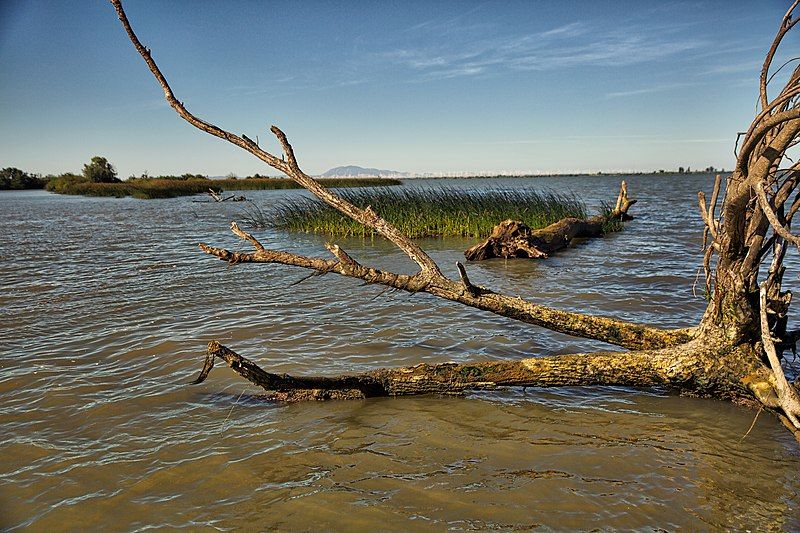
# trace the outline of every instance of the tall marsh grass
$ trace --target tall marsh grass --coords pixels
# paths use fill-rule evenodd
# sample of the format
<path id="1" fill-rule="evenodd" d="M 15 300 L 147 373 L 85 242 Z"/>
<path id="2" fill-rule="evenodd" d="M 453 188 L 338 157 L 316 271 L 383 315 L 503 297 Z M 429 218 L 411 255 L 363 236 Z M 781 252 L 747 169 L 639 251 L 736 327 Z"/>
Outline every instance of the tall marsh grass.
<path id="1" fill-rule="evenodd" d="M 567 217 L 586 218 L 585 204 L 571 194 L 522 189 L 499 190 L 489 189 L 471 191 L 447 187 L 425 188 L 398 188 L 374 188 L 367 190 L 343 190 L 338 193 L 353 204 L 362 208 L 370 207 L 411 238 L 460 236 L 478 238 L 486 237 L 499 222 L 508 218 L 521 220 L 535 230 Z M 285 198 L 266 211 L 255 206 L 247 207 L 242 220 L 252 227 L 269 227 L 291 231 L 308 232 L 340 236 L 372 236 L 374 231 L 361 225 L 318 200 L 306 197 Z"/>

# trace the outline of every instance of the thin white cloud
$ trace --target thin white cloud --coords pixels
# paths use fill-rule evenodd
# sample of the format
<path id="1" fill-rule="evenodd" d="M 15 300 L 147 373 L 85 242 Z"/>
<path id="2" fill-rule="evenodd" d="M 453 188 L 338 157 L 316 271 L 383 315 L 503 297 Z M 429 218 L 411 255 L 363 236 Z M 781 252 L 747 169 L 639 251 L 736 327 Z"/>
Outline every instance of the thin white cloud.
<path id="1" fill-rule="evenodd" d="M 575 37 L 583 34 L 587 31 L 585 25 L 579 22 L 574 22 L 556 28 L 539 33 L 538 35 L 545 38 L 550 37 Z"/>
<path id="2" fill-rule="evenodd" d="M 441 57 L 434 57 L 432 58 L 411 59 L 407 62 L 411 67 L 419 69 L 423 69 L 430 68 L 447 66 L 449 63 L 448 59 Z"/>
<path id="3" fill-rule="evenodd" d="M 470 31 L 479 28 L 485 28 L 486 24 L 474 24 L 467 26 L 460 23 L 463 19 L 480 10 L 488 4 L 484 3 L 450 18 L 444 19 L 431 19 L 422 22 L 410 27 L 405 31 L 412 32 L 426 32 L 445 33 Z"/>
<path id="4" fill-rule="evenodd" d="M 427 80 L 463 76 L 470 76 L 505 70 L 540 71 L 589 66 L 620 67 L 665 59 L 703 48 L 707 43 L 695 38 L 677 39 L 671 36 L 647 35 L 615 29 L 611 32 L 589 31 L 583 23 L 575 22 L 539 33 L 444 42 L 435 46 L 395 49 L 380 55 L 387 61 L 396 63 L 420 74 L 421 78 Z"/>
<path id="5" fill-rule="evenodd" d="M 438 80 L 443 80 L 462 77 L 479 76 L 477 75 L 485 74 L 485 68 L 477 66 L 464 66 L 443 70 L 439 69 L 420 75 L 419 77 L 408 80 L 411 83 L 420 83 Z"/>
<path id="6" fill-rule="evenodd" d="M 618 98 L 665 92 L 690 87 L 698 86 L 698 83 L 679 83 L 677 84 L 664 84 L 641 88 L 608 93 L 605 97 L 609 98 Z"/>
<path id="7" fill-rule="evenodd" d="M 575 136 L 549 136 L 537 139 L 517 139 L 493 141 L 481 141 L 467 142 L 464 144 L 475 145 L 531 145 L 548 144 L 579 143 L 603 141 L 622 142 L 633 144 L 645 145 L 650 144 L 691 144 L 714 143 L 731 143 L 731 138 L 699 138 L 677 139 L 664 138 L 657 135 L 647 135 L 632 134 L 628 135 L 597 135 Z"/>
<path id="8" fill-rule="evenodd" d="M 719 65 L 699 74 L 700 75 L 708 75 L 731 74 L 746 72 L 760 72 L 761 66 L 761 62 L 753 60 L 751 61 Z"/>

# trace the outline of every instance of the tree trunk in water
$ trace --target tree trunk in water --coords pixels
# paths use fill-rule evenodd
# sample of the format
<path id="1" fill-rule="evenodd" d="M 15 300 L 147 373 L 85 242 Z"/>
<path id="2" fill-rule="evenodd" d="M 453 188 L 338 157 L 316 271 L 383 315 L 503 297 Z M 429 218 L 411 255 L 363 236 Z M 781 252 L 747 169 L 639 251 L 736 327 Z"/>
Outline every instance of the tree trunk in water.
<path id="1" fill-rule="evenodd" d="M 279 263 L 309 269 L 318 274 L 334 273 L 414 293 L 422 292 L 563 333 L 611 343 L 633 350 L 629 352 L 605 352 L 466 364 L 449 363 L 373 370 L 347 376 L 329 377 L 298 377 L 270 374 L 251 361 L 212 341 L 198 383 L 204 380 L 217 358 L 223 358 L 234 371 L 283 400 L 346 398 L 433 393 L 453 393 L 506 386 L 615 385 L 641 386 L 664 385 L 689 393 L 758 403 L 776 413 L 784 424 L 800 439 L 800 397 L 796 387 L 788 383 L 781 365 L 780 351 L 800 337 L 800 332 L 785 331 L 791 293 L 781 290 L 786 245 L 800 246 L 800 236 L 791 232 L 792 217 L 800 210 L 800 163 L 786 157 L 787 150 L 800 144 L 800 67 L 795 68 L 782 90 L 771 101 L 767 93 L 771 64 L 783 37 L 800 19 L 793 16 L 800 0 L 794 1 L 784 17 L 761 70 L 757 116 L 736 146 L 736 167 L 728 182 L 718 215 L 717 203 L 722 181 L 718 175 L 709 202 L 700 192 L 699 205 L 704 226 L 704 267 L 710 303 L 700 324 L 694 328 L 665 330 L 614 319 L 549 308 L 472 284 L 463 265 L 458 264 L 460 280 L 448 279 L 434 260 L 414 242 L 369 207 L 361 210 L 304 173 L 284 132 L 276 126 L 270 127 L 284 152 L 280 158 L 264 150 L 246 136 L 227 131 L 190 113 L 176 96 L 149 52 L 133 31 L 119 0 L 111 0 L 125 31 L 164 92 L 165 99 L 178 115 L 196 128 L 238 146 L 283 173 L 329 205 L 392 242 L 420 268 L 414 275 L 402 275 L 359 264 L 337 245 L 326 245 L 333 257 L 325 259 L 266 249 L 258 240 L 231 223 L 231 230 L 254 247 L 254 252 L 238 252 L 201 244 L 203 251 L 231 263 Z M 609 220 L 623 219 L 631 204 L 624 186 L 611 214 L 586 220 L 566 219 L 536 232 L 511 221 L 497 227 L 492 238 L 467 252 L 468 258 L 509 257 L 542 257 L 567 245 L 574 237 L 599 235 Z M 770 253 L 773 262 L 764 280 L 759 284 L 760 267 Z"/>
<path id="2" fill-rule="evenodd" d="M 753 358 L 750 345 L 743 345 L 737 348 L 697 340 L 690 343 L 665 349 L 627 352 L 603 352 L 537 357 L 520 360 L 467 363 L 420 364 L 410 367 L 384 368 L 356 374 L 331 377 L 278 375 L 267 372 L 253 362 L 215 341 L 209 343 L 204 367 L 194 384 L 204 381 L 213 367 L 215 358 L 221 358 L 238 374 L 268 392 L 272 398 L 288 401 L 430 394 L 454 394 L 472 390 L 484 390 L 510 386 L 525 387 L 579 386 L 586 385 L 616 385 L 640 387 L 663 385 L 700 395 L 741 400 L 752 396 L 752 382 L 759 388 L 764 377 L 757 359 Z"/>
<path id="3" fill-rule="evenodd" d="M 545 258 L 557 251 L 567 247 L 574 238 L 592 238 L 601 236 L 608 232 L 609 223 L 617 223 L 634 218 L 628 215 L 628 209 L 637 201 L 628 198 L 626 181 L 623 181 L 615 208 L 606 214 L 602 214 L 586 219 L 568 217 L 539 230 L 532 230 L 521 221 L 505 220 L 494 227 L 491 234 L 487 240 L 471 247 L 464 252 L 465 258 L 470 261 L 477 261 L 495 258 Z"/>

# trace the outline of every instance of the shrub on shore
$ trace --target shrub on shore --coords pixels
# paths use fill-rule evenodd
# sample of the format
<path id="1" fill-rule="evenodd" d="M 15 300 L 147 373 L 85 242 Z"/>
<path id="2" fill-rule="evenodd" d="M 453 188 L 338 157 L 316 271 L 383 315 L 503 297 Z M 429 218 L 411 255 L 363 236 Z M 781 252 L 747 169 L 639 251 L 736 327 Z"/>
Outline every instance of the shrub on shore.
<path id="1" fill-rule="evenodd" d="M 47 191 L 63 194 L 76 194 L 68 192 L 80 184 L 89 183 L 88 179 L 83 176 L 70 173 L 64 173 L 49 179 L 45 186 Z"/>
<path id="2" fill-rule="evenodd" d="M 570 194 L 523 189 L 500 190 L 488 189 L 473 191 L 446 187 L 428 188 L 405 187 L 401 188 L 378 188 L 367 190 L 340 191 L 340 195 L 352 203 L 362 208 L 370 206 L 380 215 L 412 238 L 461 236 L 479 238 L 487 236 L 495 225 L 506 218 L 521 220 L 535 230 L 567 217 L 586 218 L 586 208 L 582 201 Z M 373 236 L 373 232 L 318 200 L 305 197 L 286 198 L 265 213 L 255 206 L 246 211 L 245 222 L 252 226 L 343 236 Z"/>
<path id="3" fill-rule="evenodd" d="M 91 158 L 90 162 L 84 165 L 82 174 L 88 181 L 98 183 L 113 183 L 121 181 L 117 176 L 117 172 L 113 165 L 104 157 L 96 156 Z"/>

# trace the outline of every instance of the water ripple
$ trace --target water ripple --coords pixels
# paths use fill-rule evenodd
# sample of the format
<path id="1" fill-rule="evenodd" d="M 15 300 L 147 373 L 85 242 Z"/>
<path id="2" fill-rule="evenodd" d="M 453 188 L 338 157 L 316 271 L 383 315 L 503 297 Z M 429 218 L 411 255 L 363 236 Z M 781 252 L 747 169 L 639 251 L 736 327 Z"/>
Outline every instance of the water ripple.
<path id="1" fill-rule="evenodd" d="M 241 247 L 226 228 L 242 209 L 234 204 L 192 204 L 190 199 L 147 201 L 77 198 L 30 192 L 0 194 L 0 395 L 3 399 L 0 480 L 0 528 L 145 530 L 153 528 L 268 529 L 583 529 L 594 523 L 621 529 L 748 529 L 767 525 L 798 530 L 800 452 L 775 420 L 763 414 L 745 440 L 754 413 L 726 403 L 677 397 L 660 390 L 634 390 L 622 387 L 478 392 L 465 399 L 431 397 L 292 405 L 265 402 L 256 389 L 223 369 L 215 370 L 202 386 L 188 387 L 203 362 L 205 343 L 217 338 L 276 372 L 329 374 L 421 362 L 506 359 L 608 348 L 597 342 L 567 337 L 423 295 L 391 294 L 330 275 L 291 286 L 305 274 L 281 266 L 229 266 L 199 254 L 196 241 Z M 467 265 L 473 282 L 549 305 L 669 327 L 691 326 L 702 314 L 706 301 L 692 295 L 702 235 L 693 192 L 712 183 L 706 176 L 680 178 L 632 177 L 629 182 L 639 217 L 618 234 L 585 242 L 546 261 L 491 261 Z M 574 191 L 593 207 L 615 196 L 616 178 L 491 181 L 493 187 L 531 186 Z M 413 264 L 382 240 L 337 239 L 354 257 L 378 267 L 411 273 Z M 323 236 L 259 233 L 270 246 L 324 257 Z M 425 239 L 422 244 L 452 277 L 468 239 Z M 247 193 L 263 206 L 300 191 L 254 191 Z M 477 189 L 489 182 L 468 180 L 449 184 Z"/>

